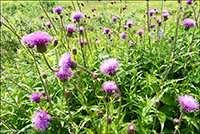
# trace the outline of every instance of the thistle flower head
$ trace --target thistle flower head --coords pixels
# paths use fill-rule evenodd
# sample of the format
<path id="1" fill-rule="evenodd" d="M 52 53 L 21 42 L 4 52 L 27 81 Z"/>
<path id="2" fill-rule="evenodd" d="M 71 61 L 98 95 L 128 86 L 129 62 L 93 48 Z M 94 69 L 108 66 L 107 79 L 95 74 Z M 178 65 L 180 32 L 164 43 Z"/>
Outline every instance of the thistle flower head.
<path id="1" fill-rule="evenodd" d="M 126 30 L 128 27 L 129 26 L 124 26 L 122 27 Z"/>
<path id="2" fill-rule="evenodd" d="M 64 81 L 70 77 L 71 77 L 71 72 L 69 69 L 65 70 L 65 72 L 61 71 L 63 70 L 59 70 L 58 72 L 56 72 L 55 76 L 61 80 L 62 81 Z"/>
<path id="3" fill-rule="evenodd" d="M 135 130 L 135 126 L 133 124 L 129 124 L 127 128 L 127 130 L 128 134 L 133 134 Z"/>
<path id="4" fill-rule="evenodd" d="M 105 81 L 101 90 L 107 93 L 110 93 L 111 94 L 117 90 L 117 88 L 116 84 L 112 81 L 106 81 L 106 83 Z"/>
<path id="5" fill-rule="evenodd" d="M 157 22 L 160 26 L 162 22 L 162 21 L 159 17 L 157 20 Z"/>
<path id="6" fill-rule="evenodd" d="M 48 35 L 48 33 L 40 31 L 36 31 L 38 32 L 34 32 L 28 35 L 23 36 L 22 38 L 22 42 L 25 44 L 27 44 L 31 46 L 37 46 L 46 45 L 46 42 L 47 44 L 50 40 L 51 42 L 50 35 Z"/>
<path id="7" fill-rule="evenodd" d="M 192 0 L 186 0 L 185 3 L 190 5 L 192 2 Z"/>
<path id="8" fill-rule="evenodd" d="M 121 39 L 125 39 L 126 37 L 126 36 L 125 32 L 124 32 L 120 34 Z"/>
<path id="9" fill-rule="evenodd" d="M 151 16 L 156 12 L 154 10 L 150 10 L 149 13 L 150 17 Z"/>
<path id="10" fill-rule="evenodd" d="M 45 25 L 45 26 L 50 27 L 51 25 L 50 21 L 49 23 L 48 21 Z"/>
<path id="11" fill-rule="evenodd" d="M 32 120 L 31 120 L 33 127 L 37 130 L 41 131 L 45 131 L 46 127 L 45 129 L 45 125 L 48 129 L 48 124 L 51 124 L 49 123 L 50 117 L 51 116 L 48 116 L 46 112 L 44 111 L 46 110 L 39 110 L 41 111 L 37 111 L 32 117 Z"/>
<path id="12" fill-rule="evenodd" d="M 81 12 L 79 11 L 75 11 L 71 14 L 71 18 L 77 21 L 80 21 L 81 18 L 83 18 L 83 16 Z"/>
<path id="13" fill-rule="evenodd" d="M 36 92 L 31 94 L 30 99 L 32 102 L 36 102 L 36 103 L 40 102 L 41 96 L 41 94 Z"/>
<path id="14" fill-rule="evenodd" d="M 179 119 L 175 118 L 174 121 L 175 123 L 179 123 L 181 121 Z"/>
<path id="15" fill-rule="evenodd" d="M 72 56 L 68 53 L 70 52 L 62 54 L 61 58 L 59 62 L 59 68 L 60 66 L 59 70 L 61 70 L 63 72 L 67 72 L 70 67 L 72 62 L 71 57 Z"/>
<path id="16" fill-rule="evenodd" d="M 118 20 L 117 19 L 117 16 L 113 16 L 112 19 L 114 21 Z"/>
<path id="17" fill-rule="evenodd" d="M 55 8 L 54 6 L 53 12 L 59 14 L 60 14 L 63 9 L 61 6 L 56 6 Z"/>
<path id="18" fill-rule="evenodd" d="M 197 111 L 195 110 L 199 108 L 198 104 L 199 105 L 196 99 L 193 97 L 186 94 L 187 95 L 180 95 L 177 99 L 177 100 L 181 105 L 181 106 L 186 112 L 195 111 Z"/>
<path id="19" fill-rule="evenodd" d="M 115 69 L 116 69 L 118 65 L 118 61 L 117 60 L 113 58 L 108 58 L 110 59 L 107 59 L 102 62 L 101 61 L 100 68 L 101 73 L 110 74 L 110 75 L 115 74 Z"/>
<path id="20" fill-rule="evenodd" d="M 84 45 L 84 44 L 88 43 L 82 40 L 80 41 L 78 41 L 78 46 L 79 44 L 82 48 Z"/>
<path id="21" fill-rule="evenodd" d="M 142 35 L 143 31 L 144 30 L 139 29 L 141 30 L 139 30 L 135 33 L 138 34 L 140 37 Z"/>
<path id="22" fill-rule="evenodd" d="M 110 29 L 109 28 L 105 28 L 104 30 L 104 34 L 108 34 L 110 31 Z"/>
<path id="23" fill-rule="evenodd" d="M 134 24 L 133 23 L 132 20 L 127 20 L 126 25 L 130 27 Z"/>
<path id="24" fill-rule="evenodd" d="M 66 27 L 67 25 L 66 30 L 71 33 L 74 32 L 75 26 L 75 24 L 67 24 Z"/>
<path id="25" fill-rule="evenodd" d="M 151 28 L 155 27 L 157 25 L 155 24 L 151 24 L 150 27 Z"/>
<path id="26" fill-rule="evenodd" d="M 194 27 L 195 25 L 195 21 L 192 19 L 185 19 L 182 24 L 183 25 L 184 25 L 186 29 L 189 29 L 189 27 Z"/>
<path id="27" fill-rule="evenodd" d="M 162 10 L 162 15 L 164 13 L 168 13 L 168 11 L 166 10 Z"/>
<path id="28" fill-rule="evenodd" d="M 162 15 L 161 16 L 165 18 L 168 18 L 169 14 L 168 12 L 166 13 L 162 13 Z"/>

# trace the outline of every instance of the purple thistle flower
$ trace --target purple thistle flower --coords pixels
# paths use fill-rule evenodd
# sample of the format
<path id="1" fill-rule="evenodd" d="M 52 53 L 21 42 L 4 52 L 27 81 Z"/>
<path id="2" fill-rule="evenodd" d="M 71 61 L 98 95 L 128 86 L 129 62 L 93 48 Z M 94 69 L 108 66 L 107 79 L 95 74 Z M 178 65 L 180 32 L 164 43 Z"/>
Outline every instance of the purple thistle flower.
<path id="1" fill-rule="evenodd" d="M 166 10 L 162 10 L 162 15 L 164 13 L 168 13 L 168 11 Z"/>
<path id="2" fill-rule="evenodd" d="M 65 81 L 68 77 L 71 77 L 71 72 L 69 69 L 65 70 L 65 72 L 61 71 L 63 70 L 59 70 L 58 72 L 56 72 L 55 76 L 61 80 L 61 81 Z"/>
<path id="3" fill-rule="evenodd" d="M 197 108 L 199 108 L 198 104 L 199 105 L 196 99 L 193 97 L 186 94 L 187 95 L 180 95 L 177 99 L 177 100 L 181 105 L 181 106 L 186 112 L 195 111 L 196 111 Z"/>
<path id="4" fill-rule="evenodd" d="M 71 33 L 74 32 L 75 26 L 75 24 L 67 24 L 66 27 L 67 25 L 66 30 Z"/>
<path id="5" fill-rule="evenodd" d="M 128 27 L 129 26 L 124 26 L 122 27 L 126 30 Z"/>
<path id="6" fill-rule="evenodd" d="M 158 12 L 159 11 L 155 11 L 156 15 Z"/>
<path id="7" fill-rule="evenodd" d="M 59 68 L 60 66 L 59 70 L 61 70 L 63 72 L 67 72 L 69 68 L 70 68 L 72 63 L 71 56 L 69 53 L 70 52 L 62 54 L 61 59 L 59 61 Z"/>
<path id="8" fill-rule="evenodd" d="M 127 130 L 128 134 L 133 134 L 135 130 L 135 126 L 133 124 L 129 124 L 127 128 Z"/>
<path id="9" fill-rule="evenodd" d="M 154 11 L 158 10 L 156 9 L 158 8 L 154 8 Z"/>
<path id="10" fill-rule="evenodd" d="M 151 28 L 155 27 L 157 25 L 155 24 L 151 24 L 150 27 Z"/>
<path id="11" fill-rule="evenodd" d="M 195 25 L 195 21 L 192 19 L 185 19 L 182 24 L 183 25 L 186 27 L 184 28 L 188 30 L 190 26 L 191 27 L 194 27 Z"/>
<path id="12" fill-rule="evenodd" d="M 99 118 L 103 117 L 103 111 L 102 110 L 98 110 L 97 115 L 98 119 Z"/>
<path id="13" fill-rule="evenodd" d="M 126 37 L 126 36 L 125 32 L 124 32 L 120 34 L 121 39 L 125 39 Z"/>
<path id="14" fill-rule="evenodd" d="M 49 123 L 50 117 L 51 116 L 48 116 L 46 112 L 44 111 L 46 110 L 42 110 L 38 111 L 32 116 L 32 120 L 31 121 L 33 125 L 33 126 L 36 130 L 45 131 L 46 127 L 45 129 L 45 125 L 48 129 L 48 124 L 51 124 Z"/>
<path id="15" fill-rule="evenodd" d="M 181 121 L 179 119 L 175 118 L 174 121 L 175 123 L 179 123 Z"/>
<path id="16" fill-rule="evenodd" d="M 124 10 L 127 8 L 125 7 L 121 8 Z"/>
<path id="17" fill-rule="evenodd" d="M 163 21 L 159 18 L 158 17 L 157 22 L 159 25 L 160 26 L 162 22 Z"/>
<path id="18" fill-rule="evenodd" d="M 41 94 L 36 92 L 34 93 L 32 93 L 30 97 L 30 100 L 33 102 L 39 103 L 41 98 Z"/>
<path id="19" fill-rule="evenodd" d="M 139 30 L 135 33 L 138 34 L 140 37 L 142 35 L 143 31 L 144 30 L 139 29 L 141 30 Z"/>
<path id="20" fill-rule="evenodd" d="M 104 30 L 104 34 L 108 34 L 110 31 L 110 29 L 109 28 L 105 28 Z"/>
<path id="21" fill-rule="evenodd" d="M 68 8 L 68 9 L 72 7 L 70 4 L 67 8 Z"/>
<path id="22" fill-rule="evenodd" d="M 83 18 L 83 16 L 81 12 L 79 11 L 75 11 L 71 14 L 71 18 L 77 21 L 80 21 L 81 18 Z"/>
<path id="23" fill-rule="evenodd" d="M 79 39 L 78 44 L 79 45 L 82 47 L 84 46 L 84 44 L 88 43 L 82 40 L 80 41 Z"/>
<path id="24" fill-rule="evenodd" d="M 112 19 L 114 21 L 118 20 L 117 19 L 117 16 L 113 16 Z"/>
<path id="25" fill-rule="evenodd" d="M 182 6 L 179 8 L 182 9 L 184 7 Z"/>
<path id="26" fill-rule="evenodd" d="M 192 0 L 186 0 L 185 3 L 190 5 L 192 2 Z"/>
<path id="27" fill-rule="evenodd" d="M 62 10 L 63 10 L 61 6 L 56 6 L 55 8 L 54 6 L 53 12 L 59 14 L 60 14 Z"/>
<path id="28" fill-rule="evenodd" d="M 102 26 L 99 26 L 99 29 L 102 29 Z"/>
<path id="29" fill-rule="evenodd" d="M 84 27 L 82 25 L 80 28 L 80 33 L 83 33 Z"/>
<path id="30" fill-rule="evenodd" d="M 105 81 L 101 90 L 104 91 L 109 94 L 110 92 L 111 94 L 117 90 L 117 88 L 116 84 L 112 81 L 106 81 L 106 83 Z"/>
<path id="31" fill-rule="evenodd" d="M 126 25 L 130 27 L 134 24 L 133 23 L 132 20 L 127 20 Z"/>
<path id="32" fill-rule="evenodd" d="M 52 23 L 48 22 L 44 25 L 50 28 L 51 24 Z"/>
<path id="33" fill-rule="evenodd" d="M 97 40 L 96 44 L 99 46 L 99 42 Z"/>
<path id="34" fill-rule="evenodd" d="M 161 16 L 165 18 L 167 18 L 169 15 L 169 13 L 163 13 Z"/>
<path id="35" fill-rule="evenodd" d="M 38 31 L 33 33 L 32 33 L 28 35 L 23 36 L 22 41 L 24 44 L 29 44 L 31 46 L 35 46 L 35 45 L 37 46 L 46 45 L 46 42 L 47 44 L 50 40 L 51 42 L 50 35 L 48 35 L 48 33 L 42 31 Z"/>
<path id="36" fill-rule="evenodd" d="M 108 120 L 106 116 L 106 120 L 108 123 L 109 125 L 111 122 L 111 118 L 110 116 Z"/>
<path id="37" fill-rule="evenodd" d="M 156 40 L 154 40 L 153 43 L 156 44 Z"/>
<path id="38" fill-rule="evenodd" d="M 155 13 L 154 10 L 150 10 L 149 13 L 150 17 L 151 16 Z"/>
<path id="39" fill-rule="evenodd" d="M 115 69 L 116 69 L 118 65 L 118 61 L 117 60 L 113 58 L 108 58 L 110 59 L 107 59 L 101 62 L 100 67 L 100 69 L 101 73 L 110 74 L 111 75 L 115 73 Z"/>
<path id="40" fill-rule="evenodd" d="M 116 100 L 119 99 L 119 95 L 116 93 L 114 94 L 113 95 L 113 96 Z"/>
<path id="41" fill-rule="evenodd" d="M 41 91 L 44 96 L 46 93 L 45 91 Z"/>
<path id="42" fill-rule="evenodd" d="M 40 18 L 42 19 L 44 16 L 45 15 L 41 15 Z"/>

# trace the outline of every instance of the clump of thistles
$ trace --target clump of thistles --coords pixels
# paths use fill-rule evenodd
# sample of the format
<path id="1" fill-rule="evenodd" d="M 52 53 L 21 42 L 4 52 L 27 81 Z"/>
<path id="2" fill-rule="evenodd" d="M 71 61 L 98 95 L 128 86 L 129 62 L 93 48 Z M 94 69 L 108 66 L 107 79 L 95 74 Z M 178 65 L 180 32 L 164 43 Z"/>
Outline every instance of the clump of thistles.
<path id="1" fill-rule="evenodd" d="M 194 27 L 195 25 L 195 21 L 192 19 L 185 19 L 182 24 L 183 25 L 185 26 L 185 30 L 189 30 L 190 27 Z"/>
<path id="2" fill-rule="evenodd" d="M 106 83 L 105 81 L 101 90 L 105 92 L 109 95 L 110 95 L 117 90 L 117 88 L 116 84 L 112 81 L 106 81 Z"/>
<path id="3" fill-rule="evenodd" d="M 118 65 L 118 61 L 117 60 L 113 58 L 108 58 L 110 59 L 107 59 L 102 62 L 101 61 L 100 68 L 101 73 L 112 75 L 114 75 L 116 71 L 115 69 L 116 69 Z"/>
<path id="4" fill-rule="evenodd" d="M 181 110 L 184 110 L 186 112 L 195 111 L 197 111 L 195 110 L 199 108 L 198 104 L 199 105 L 196 99 L 193 97 L 186 94 L 187 95 L 180 95 L 177 99 L 177 100 L 181 105 Z"/>
<path id="5" fill-rule="evenodd" d="M 45 129 L 45 125 L 48 129 L 48 124 L 51 124 L 49 123 L 50 117 L 51 116 L 48 116 L 46 112 L 44 111 L 46 110 L 39 110 L 41 111 L 37 111 L 32 117 L 32 120 L 31 120 L 33 127 L 37 130 L 41 131 L 45 131 L 46 127 Z"/>
<path id="6" fill-rule="evenodd" d="M 75 20 L 76 21 L 80 21 L 81 18 L 83 18 L 83 16 L 81 12 L 79 11 L 75 11 L 71 14 L 71 18 Z"/>
<path id="7" fill-rule="evenodd" d="M 31 93 L 30 100 L 33 102 L 39 103 L 41 98 L 41 94 L 36 92 L 32 94 Z"/>
<path id="8" fill-rule="evenodd" d="M 61 6 L 56 6 L 55 8 L 54 6 L 53 12 L 59 14 L 60 14 L 62 10 L 63 10 Z"/>

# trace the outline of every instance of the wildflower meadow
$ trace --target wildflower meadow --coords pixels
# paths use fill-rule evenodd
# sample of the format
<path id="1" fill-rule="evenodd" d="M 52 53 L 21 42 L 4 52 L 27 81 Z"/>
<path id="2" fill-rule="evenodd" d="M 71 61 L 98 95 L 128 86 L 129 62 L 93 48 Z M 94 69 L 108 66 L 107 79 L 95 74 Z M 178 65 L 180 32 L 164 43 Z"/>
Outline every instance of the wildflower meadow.
<path id="1" fill-rule="evenodd" d="M 200 10 L 199 1 L 193 0 L 188 0 L 184 1 L 180 0 L 170 1 L 163 0 L 153 1 L 149 0 L 137 1 L 131 1 L 121 0 L 119 1 L 91 0 L 80 1 L 76 0 L 66 1 L 36 1 L 2 1 L 0 14 L 1 44 L 1 95 L 0 99 L 1 109 L 1 133 L 26 134 L 127 134 L 200 134 L 200 113 L 199 109 L 200 95 Z"/>

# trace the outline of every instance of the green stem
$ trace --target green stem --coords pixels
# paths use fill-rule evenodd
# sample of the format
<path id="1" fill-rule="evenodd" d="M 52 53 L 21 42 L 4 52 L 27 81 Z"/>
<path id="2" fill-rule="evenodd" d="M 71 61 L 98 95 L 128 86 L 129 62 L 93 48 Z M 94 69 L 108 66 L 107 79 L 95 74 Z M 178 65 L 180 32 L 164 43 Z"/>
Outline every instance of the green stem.
<path id="1" fill-rule="evenodd" d="M 58 72 L 58 70 L 56 70 L 52 69 L 46 58 L 44 53 L 42 53 L 44 59 L 47 65 L 50 69 L 51 70 L 54 72 Z"/>
<path id="2" fill-rule="evenodd" d="M 179 122 L 180 121 L 178 125 L 178 128 L 181 123 L 182 118 L 183 114 L 183 112 L 182 112 L 179 118 Z M 176 133 L 178 129 L 176 127 L 174 133 L 175 134 L 176 134 Z"/>

